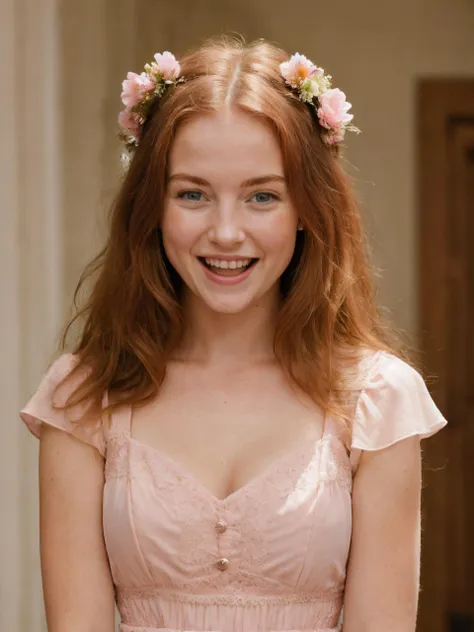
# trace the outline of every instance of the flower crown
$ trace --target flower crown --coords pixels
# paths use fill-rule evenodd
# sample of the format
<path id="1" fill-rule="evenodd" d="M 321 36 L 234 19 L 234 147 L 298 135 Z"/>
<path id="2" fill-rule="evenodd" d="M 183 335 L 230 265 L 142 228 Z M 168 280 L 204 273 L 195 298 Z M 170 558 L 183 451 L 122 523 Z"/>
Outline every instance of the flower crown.
<path id="1" fill-rule="evenodd" d="M 316 66 L 303 55 L 296 53 L 286 62 L 280 64 L 280 71 L 287 84 L 296 91 L 301 101 L 311 104 L 316 109 L 319 122 L 325 131 L 323 138 L 328 145 L 334 145 L 340 143 L 343 139 L 346 131 L 361 132 L 358 128 L 350 124 L 353 118 L 353 114 L 347 114 L 352 105 L 346 100 L 346 94 L 337 88 L 331 88 L 331 76 L 326 74 L 322 68 Z"/>
<path id="2" fill-rule="evenodd" d="M 123 163 L 128 164 L 135 149 L 139 144 L 143 129 L 151 106 L 154 101 L 161 98 L 169 86 L 178 84 L 186 79 L 180 75 L 180 64 L 169 51 L 154 54 L 154 61 L 145 65 L 144 70 L 140 75 L 130 71 L 122 84 L 121 98 L 125 108 L 119 115 L 118 119 L 121 130 L 119 136 L 125 144 L 125 151 L 122 155 Z M 300 100 L 315 107 L 320 125 L 324 128 L 323 138 L 328 145 L 334 145 L 342 141 L 347 130 L 357 132 L 361 131 L 350 123 L 354 116 L 347 111 L 352 107 L 341 90 L 331 88 L 331 76 L 325 74 L 323 69 L 316 66 L 303 55 L 296 53 L 286 62 L 280 64 L 280 72 L 287 85 L 296 91 Z"/>
<path id="3" fill-rule="evenodd" d="M 122 155 L 122 161 L 128 165 L 135 148 L 139 144 L 143 129 L 152 103 L 157 99 L 161 98 L 169 86 L 184 81 L 184 77 L 180 77 L 180 66 L 175 57 L 169 51 L 154 54 L 154 61 L 149 64 L 145 64 L 144 71 L 139 75 L 133 72 L 128 72 L 126 80 L 123 80 L 121 98 L 123 103 L 126 107 L 119 115 L 118 119 L 121 130 L 119 137 L 125 144 L 125 151 Z"/>

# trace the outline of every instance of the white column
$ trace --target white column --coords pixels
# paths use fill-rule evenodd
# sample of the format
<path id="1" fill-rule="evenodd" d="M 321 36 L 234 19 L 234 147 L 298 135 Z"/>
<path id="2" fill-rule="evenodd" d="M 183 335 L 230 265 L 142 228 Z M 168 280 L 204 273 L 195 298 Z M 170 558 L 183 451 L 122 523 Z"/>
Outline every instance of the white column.
<path id="1" fill-rule="evenodd" d="M 37 493 L 37 442 L 30 438 L 18 419 L 18 411 L 36 385 L 50 357 L 60 320 L 62 287 L 61 270 L 61 190 L 59 173 L 60 155 L 59 64 L 57 11 L 56 0 L 3 0 L 0 19 L 0 39 L 3 49 L 0 54 L 1 75 L 9 88 L 2 93 L 1 108 L 2 142 L 0 146 L 2 229 L 0 236 L 0 395 L 3 418 L 0 446 L 1 498 L 0 544 L 2 552 L 0 563 L 0 629 L 19 631 L 44 630 L 42 595 L 39 569 Z"/>
<path id="2" fill-rule="evenodd" d="M 19 23 L 20 63 L 18 110 L 21 121 L 19 142 L 20 162 L 20 211 L 21 225 L 19 251 L 20 262 L 21 384 L 22 405 L 36 385 L 51 357 L 61 318 L 62 304 L 62 232 L 61 227 L 62 195 L 60 171 L 62 115 L 60 105 L 61 54 L 60 50 L 58 4 L 57 0 L 22 0 Z M 21 511 L 22 558 L 21 631 L 45 629 L 39 564 L 38 531 L 37 464 L 38 446 L 36 440 L 22 434 L 22 488 Z"/>
<path id="3" fill-rule="evenodd" d="M 2 91 L 0 125 L 0 164 L 1 182 L 0 279 L 0 398 L 2 415 L 0 449 L 0 498 L 1 508 L 0 531 L 0 629 L 18 630 L 20 614 L 21 552 L 19 500 L 21 485 L 20 455 L 21 443 L 20 425 L 15 421 L 20 398 L 20 312 L 19 299 L 20 289 L 18 244 L 19 238 L 18 144 L 17 87 L 17 52 L 15 8 L 16 0 L 4 0 L 0 5 L 0 75 L 8 88 Z"/>
<path id="4" fill-rule="evenodd" d="M 81 3 L 68 0 L 1 0 L 0 5 L 0 71 L 5 84 L 0 103 L 0 169 L 2 185 L 0 192 L 0 393 L 2 419 L 0 443 L 0 630 L 26 632 L 46 630 L 40 576 L 38 537 L 37 460 L 38 442 L 30 437 L 18 418 L 18 411 L 35 389 L 54 351 L 67 303 L 84 263 L 100 241 L 97 231 L 99 209 L 110 199 L 119 169 L 119 146 L 115 139 L 116 117 L 120 108 L 120 84 L 124 70 L 132 68 L 135 55 L 135 1 L 117 4 L 111 0 L 85 0 Z"/>

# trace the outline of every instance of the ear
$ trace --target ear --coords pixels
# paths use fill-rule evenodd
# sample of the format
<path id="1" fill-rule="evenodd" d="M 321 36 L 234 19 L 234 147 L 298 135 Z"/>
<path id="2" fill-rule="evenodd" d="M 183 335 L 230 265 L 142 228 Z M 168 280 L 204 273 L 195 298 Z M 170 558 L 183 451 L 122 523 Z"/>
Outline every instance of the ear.
<path id="1" fill-rule="evenodd" d="M 299 231 L 303 231 L 304 229 L 303 225 L 301 221 L 301 220 L 298 221 L 297 230 Z"/>

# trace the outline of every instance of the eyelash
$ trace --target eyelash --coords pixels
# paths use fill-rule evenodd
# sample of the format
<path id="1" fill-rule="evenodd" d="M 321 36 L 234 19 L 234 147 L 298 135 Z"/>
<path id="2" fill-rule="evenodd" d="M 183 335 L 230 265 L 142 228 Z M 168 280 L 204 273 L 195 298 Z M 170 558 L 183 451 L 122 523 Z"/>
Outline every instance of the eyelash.
<path id="1" fill-rule="evenodd" d="M 185 190 L 177 193 L 176 196 L 179 199 L 186 199 L 185 196 L 186 195 L 192 193 L 198 193 L 202 195 L 202 192 L 194 190 Z M 186 201 L 196 202 L 196 200 L 191 200 L 187 199 Z"/>
<path id="2" fill-rule="evenodd" d="M 258 191 L 252 195 L 252 199 L 253 198 L 258 195 L 264 195 L 268 196 L 272 199 L 263 203 L 256 203 L 259 205 L 264 206 L 271 203 L 273 201 L 279 201 L 281 200 L 280 196 L 270 192 L 264 191 Z M 185 195 L 192 193 L 198 193 L 204 195 L 201 191 L 195 190 L 184 190 L 177 193 L 177 198 L 180 199 L 186 200 Z M 191 200 L 187 199 L 187 201 L 194 202 L 199 202 L 202 200 Z"/>

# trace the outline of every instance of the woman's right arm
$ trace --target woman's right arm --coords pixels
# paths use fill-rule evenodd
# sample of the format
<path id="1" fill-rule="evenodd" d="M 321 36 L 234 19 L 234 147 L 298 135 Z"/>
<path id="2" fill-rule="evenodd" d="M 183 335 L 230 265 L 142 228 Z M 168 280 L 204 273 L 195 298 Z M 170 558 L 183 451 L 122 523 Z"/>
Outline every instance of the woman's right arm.
<path id="1" fill-rule="evenodd" d="M 39 469 L 40 473 L 40 525 L 41 561 L 46 612 L 49 632 L 114 632 L 114 590 L 103 537 L 102 516 L 102 500 L 104 481 L 104 460 L 97 450 L 63 431 L 45 424 L 41 429 Z"/>

